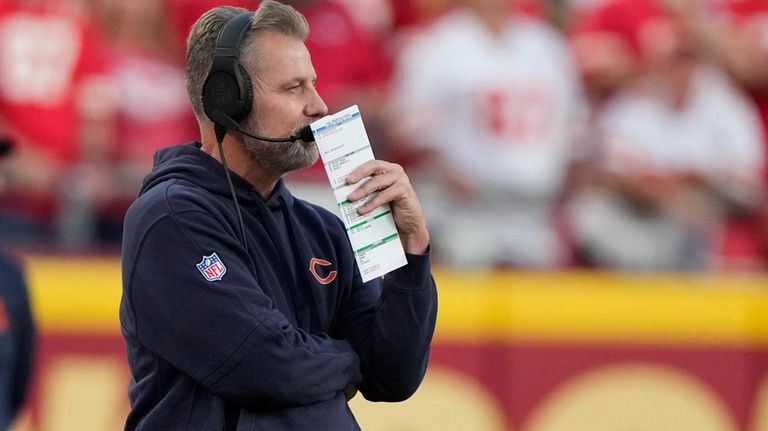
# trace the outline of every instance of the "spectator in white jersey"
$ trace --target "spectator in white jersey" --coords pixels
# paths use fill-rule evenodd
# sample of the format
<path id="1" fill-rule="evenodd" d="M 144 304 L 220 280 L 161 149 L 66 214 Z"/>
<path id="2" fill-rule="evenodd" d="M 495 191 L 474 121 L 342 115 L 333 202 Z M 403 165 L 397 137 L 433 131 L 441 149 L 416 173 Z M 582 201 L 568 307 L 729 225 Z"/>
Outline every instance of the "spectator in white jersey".
<path id="1" fill-rule="evenodd" d="M 595 266 L 640 270 L 679 270 L 712 268 L 712 246 L 721 233 L 731 212 L 756 206 L 760 197 L 763 154 L 763 135 L 756 109 L 722 71 L 708 61 L 702 46 L 681 14 L 664 3 L 647 0 L 613 0 L 607 7 L 636 10 L 644 2 L 646 10 L 656 10 L 621 36 L 631 39 L 643 73 L 615 93 L 597 109 L 594 122 L 595 154 L 586 185 L 573 195 L 570 206 L 575 240 L 586 262 Z"/>
<path id="2" fill-rule="evenodd" d="M 393 128 L 398 135 L 392 142 L 406 142 L 423 164 L 414 179 L 422 194 L 433 231 L 439 260 L 443 264 L 468 268 L 510 267 L 533 268 L 552 268 L 564 264 L 567 254 L 555 226 L 554 215 L 570 162 L 573 128 L 581 102 L 581 91 L 569 51 L 560 33 L 544 21 L 515 11 L 508 0 L 463 0 L 458 8 L 448 13 L 408 41 L 397 60 L 390 105 Z"/>

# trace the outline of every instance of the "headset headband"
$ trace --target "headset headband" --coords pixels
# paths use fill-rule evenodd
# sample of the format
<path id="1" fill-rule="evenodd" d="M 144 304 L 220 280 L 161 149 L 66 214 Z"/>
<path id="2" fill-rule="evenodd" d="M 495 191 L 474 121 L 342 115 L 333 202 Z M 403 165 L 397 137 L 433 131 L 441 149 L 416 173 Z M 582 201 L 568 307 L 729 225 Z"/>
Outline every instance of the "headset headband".
<path id="1" fill-rule="evenodd" d="M 220 31 L 216 41 L 215 54 L 216 57 L 222 56 L 233 57 L 239 60 L 239 55 L 240 47 L 246 35 L 254 14 L 253 12 L 246 12 L 235 16 L 226 23 Z"/>

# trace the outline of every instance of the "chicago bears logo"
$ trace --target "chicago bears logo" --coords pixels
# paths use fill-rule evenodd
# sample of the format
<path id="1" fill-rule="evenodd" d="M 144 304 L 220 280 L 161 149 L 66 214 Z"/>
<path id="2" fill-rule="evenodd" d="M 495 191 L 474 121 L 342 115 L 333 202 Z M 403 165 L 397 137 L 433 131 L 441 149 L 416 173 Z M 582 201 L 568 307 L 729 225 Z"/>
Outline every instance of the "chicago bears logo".
<path id="1" fill-rule="evenodd" d="M 325 277 L 321 276 L 318 270 L 318 266 L 324 267 L 333 265 L 332 263 L 326 260 L 313 257 L 310 261 L 309 268 L 310 271 L 316 280 L 321 284 L 325 285 L 329 284 L 334 281 L 337 275 L 337 271 L 335 270 L 330 271 Z"/>
<path id="2" fill-rule="evenodd" d="M 197 268 L 207 281 L 220 281 L 228 269 L 226 267 L 215 252 L 208 256 L 203 256 L 202 261 L 196 264 Z"/>

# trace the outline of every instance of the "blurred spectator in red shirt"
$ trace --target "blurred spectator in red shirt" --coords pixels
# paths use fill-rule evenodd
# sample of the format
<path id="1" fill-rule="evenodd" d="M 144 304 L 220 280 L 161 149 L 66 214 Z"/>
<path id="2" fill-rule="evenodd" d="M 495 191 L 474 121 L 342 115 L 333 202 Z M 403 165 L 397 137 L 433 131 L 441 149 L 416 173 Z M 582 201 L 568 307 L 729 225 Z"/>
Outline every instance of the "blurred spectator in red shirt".
<path id="1" fill-rule="evenodd" d="M 113 101 L 115 109 L 117 128 L 114 151 L 119 161 L 140 163 L 148 170 L 151 166 L 151 158 L 161 143 L 187 140 L 193 138 L 198 132 L 194 116 L 190 113 L 184 85 L 183 58 L 178 53 L 183 52 L 168 25 L 168 10 L 165 0 L 113 0 L 106 3 L 103 11 L 104 27 L 112 47 L 111 79 L 116 90 Z"/>
<path id="2" fill-rule="evenodd" d="M 393 11 L 393 26 L 396 31 L 401 31 L 405 29 L 417 27 L 422 27 L 440 16 L 450 9 L 455 5 L 456 0 L 389 0 Z"/>
<path id="3" fill-rule="evenodd" d="M 12 157 L 7 196 L 0 202 L 0 235 L 7 238 L 40 240 L 52 233 L 59 208 L 58 194 L 69 185 L 61 180 L 81 155 L 81 143 L 97 138 L 104 112 L 99 95 L 104 90 L 105 54 L 103 40 L 84 3 L 64 0 L 0 0 L 0 119 L 19 145 L 17 153 Z"/>
<path id="4" fill-rule="evenodd" d="M 194 139 L 198 132 L 196 121 L 190 110 L 184 83 L 183 58 L 178 53 L 183 51 L 173 29 L 169 24 L 169 5 L 166 0 L 113 0 L 101 3 L 98 11 L 110 45 L 109 93 L 102 96 L 107 100 L 111 128 L 101 151 L 94 149 L 90 155 L 84 157 L 73 179 L 86 189 L 97 191 L 89 203 L 81 203 L 91 207 L 96 241 L 116 244 L 121 239 L 123 214 L 137 194 L 144 176 L 150 171 L 154 152 L 169 142 L 182 142 Z M 70 244 L 76 238 L 69 238 Z"/>
<path id="5" fill-rule="evenodd" d="M 159 2 L 167 2 L 168 12 L 169 10 L 168 22 L 173 31 L 173 35 L 178 46 L 185 47 L 180 52 L 186 52 L 186 42 L 189 31 L 193 25 L 202 14 L 214 7 L 218 6 L 227 5 L 247 8 L 254 10 L 258 6 L 259 0 L 156 0 Z"/>
<path id="6" fill-rule="evenodd" d="M 605 1 L 600 7 L 579 9 L 575 11 L 569 29 L 572 45 L 583 82 L 592 103 L 598 103 L 621 87 L 629 80 L 641 73 L 642 65 L 640 61 L 640 27 L 659 14 L 659 10 L 653 1 Z"/>
<path id="7" fill-rule="evenodd" d="M 747 90 L 759 109 L 763 127 L 768 137 L 768 3 L 764 0 L 728 0 L 723 3 L 724 26 L 718 28 L 717 38 L 712 38 L 730 72 L 738 82 Z M 722 266 L 730 268 L 768 268 L 768 194 L 762 198 L 762 207 L 759 214 L 745 214 L 732 220 L 727 234 L 720 243 Z M 764 184 L 768 190 L 768 139 L 765 143 Z"/>
<path id="8" fill-rule="evenodd" d="M 391 66 L 391 55 L 384 46 L 356 21 L 343 3 L 333 0 L 284 0 L 284 3 L 292 5 L 306 17 L 312 30 L 306 43 L 318 76 L 317 87 L 332 113 L 355 103 L 365 103 L 361 99 L 382 91 L 388 78 Z"/>

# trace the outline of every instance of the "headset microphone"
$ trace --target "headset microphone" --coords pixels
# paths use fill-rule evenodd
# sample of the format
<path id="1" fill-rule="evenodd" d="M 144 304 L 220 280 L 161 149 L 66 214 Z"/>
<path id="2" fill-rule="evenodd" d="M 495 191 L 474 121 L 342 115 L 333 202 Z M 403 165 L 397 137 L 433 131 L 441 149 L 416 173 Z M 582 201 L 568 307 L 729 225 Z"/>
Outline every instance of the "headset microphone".
<path id="1" fill-rule="evenodd" d="M 268 142 L 281 143 L 293 142 L 300 140 L 306 142 L 312 142 L 316 141 L 309 125 L 302 128 L 297 134 L 282 138 L 267 137 L 254 134 L 240 128 L 236 121 L 221 111 L 218 110 L 211 113 L 211 117 L 214 122 L 216 127 L 217 139 L 221 133 L 221 138 L 223 141 L 223 134 L 225 134 L 227 130 L 234 130 L 255 139 Z"/>

